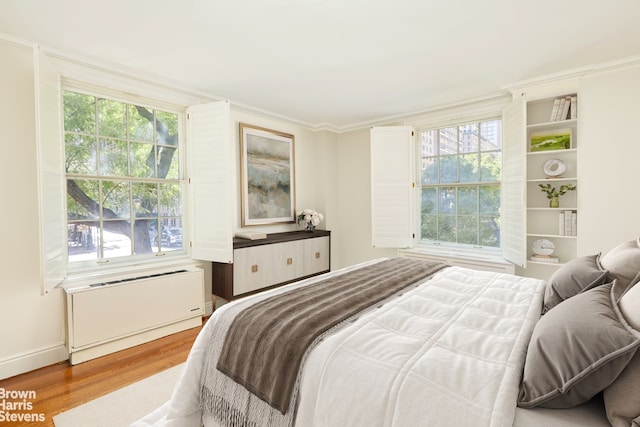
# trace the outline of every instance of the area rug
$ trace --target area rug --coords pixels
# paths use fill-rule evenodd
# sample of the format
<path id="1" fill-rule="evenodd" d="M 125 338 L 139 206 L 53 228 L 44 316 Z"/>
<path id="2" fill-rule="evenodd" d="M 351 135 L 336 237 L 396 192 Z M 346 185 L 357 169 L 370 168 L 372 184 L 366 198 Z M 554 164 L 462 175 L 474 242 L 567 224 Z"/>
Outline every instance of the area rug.
<path id="1" fill-rule="evenodd" d="M 185 365 L 181 364 L 142 380 L 53 417 L 55 427 L 125 427 L 148 414 L 170 399 L 173 388 Z"/>

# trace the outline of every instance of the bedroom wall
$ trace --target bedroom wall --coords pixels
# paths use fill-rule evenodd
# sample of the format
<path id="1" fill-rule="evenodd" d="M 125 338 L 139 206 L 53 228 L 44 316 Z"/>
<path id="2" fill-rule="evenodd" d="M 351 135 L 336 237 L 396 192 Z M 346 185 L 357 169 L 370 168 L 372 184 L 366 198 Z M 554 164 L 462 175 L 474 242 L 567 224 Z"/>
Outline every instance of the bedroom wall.
<path id="1" fill-rule="evenodd" d="M 64 306 L 63 293 L 58 289 L 45 296 L 40 295 L 38 240 L 37 200 L 33 72 L 33 56 L 31 48 L 7 43 L 0 43 L 0 94 L 0 117 L 2 121 L 3 159 L 0 175 L 3 183 L 3 207 L 0 211 L 2 230 L 2 243 L 0 251 L 2 278 L 0 282 L 0 370 L 0 379 L 15 370 L 29 370 L 34 366 L 44 366 L 66 358 L 64 346 Z"/>
<path id="2" fill-rule="evenodd" d="M 45 296 L 40 295 L 38 244 L 37 193 L 37 176 L 35 142 L 33 54 L 29 44 L 21 40 L 13 41 L 0 37 L 0 105 L 5 160 L 1 169 L 4 201 L 0 216 L 3 225 L 1 253 L 2 273 L 0 284 L 0 378 L 5 378 L 65 360 L 67 356 L 65 345 L 65 299 L 62 291 L 56 290 Z M 332 229 L 338 222 L 337 135 L 331 132 L 313 132 L 299 125 L 283 120 L 275 120 L 231 107 L 236 135 L 235 143 L 238 148 L 238 122 L 245 122 L 294 134 L 296 138 L 296 159 L 297 207 L 302 209 L 308 206 L 325 214 L 326 220 L 320 228 Z M 236 230 L 240 228 L 240 178 L 238 169 L 236 187 Z M 273 232 L 299 229 L 296 224 L 263 227 L 264 231 Z M 333 239 L 332 254 L 334 258 L 340 254 Z M 210 272 L 204 285 L 206 289 L 211 289 Z M 236 164 L 239 164 L 239 147 L 236 152 Z M 210 271 L 206 262 L 205 274 Z M 205 293 L 210 301 L 210 294 Z"/>
<path id="3" fill-rule="evenodd" d="M 600 252 L 605 253 L 616 245 L 640 236 L 640 198 L 635 177 L 640 159 L 640 134 L 637 129 L 640 118 L 640 64 L 626 68 L 595 73 L 584 76 L 580 85 L 579 118 L 580 122 L 579 163 L 579 230 L 578 249 L 579 255 L 588 255 Z"/>

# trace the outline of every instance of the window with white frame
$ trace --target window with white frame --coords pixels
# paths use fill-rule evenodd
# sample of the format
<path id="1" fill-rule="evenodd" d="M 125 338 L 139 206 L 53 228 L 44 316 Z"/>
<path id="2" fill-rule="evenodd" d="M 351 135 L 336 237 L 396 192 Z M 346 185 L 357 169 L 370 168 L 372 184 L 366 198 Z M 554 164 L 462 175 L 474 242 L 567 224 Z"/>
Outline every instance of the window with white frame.
<path id="1" fill-rule="evenodd" d="M 421 154 L 420 163 L 420 243 L 442 245 L 453 245 L 466 248 L 501 248 L 500 219 L 502 163 L 502 121 L 498 118 L 438 128 L 418 130 L 418 140 Z"/>
<path id="2" fill-rule="evenodd" d="M 106 263 L 140 260 L 158 255 L 173 255 L 184 254 L 183 231 L 184 220 L 183 207 L 183 168 L 181 164 L 180 141 L 182 112 L 159 107 L 138 101 L 133 102 L 66 86 L 63 93 L 66 189 L 67 199 L 67 242 L 69 267 L 83 268 Z"/>

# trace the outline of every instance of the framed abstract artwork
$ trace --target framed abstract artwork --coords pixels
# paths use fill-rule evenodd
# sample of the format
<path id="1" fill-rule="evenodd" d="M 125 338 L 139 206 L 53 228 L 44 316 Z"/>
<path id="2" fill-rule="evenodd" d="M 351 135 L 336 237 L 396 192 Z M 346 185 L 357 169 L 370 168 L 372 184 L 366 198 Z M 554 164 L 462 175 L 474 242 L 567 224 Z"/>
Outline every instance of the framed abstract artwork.
<path id="1" fill-rule="evenodd" d="M 289 134 L 244 123 L 240 123 L 240 139 L 242 196 L 241 198 L 242 226 L 259 225 L 281 223 L 295 223 L 295 192 L 294 135 Z"/>

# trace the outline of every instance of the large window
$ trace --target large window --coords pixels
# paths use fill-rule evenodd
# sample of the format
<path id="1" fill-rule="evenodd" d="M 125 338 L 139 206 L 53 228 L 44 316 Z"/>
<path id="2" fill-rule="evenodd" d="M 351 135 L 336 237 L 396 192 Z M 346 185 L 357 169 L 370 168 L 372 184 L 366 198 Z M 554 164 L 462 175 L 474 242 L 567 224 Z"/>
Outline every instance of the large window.
<path id="1" fill-rule="evenodd" d="M 135 103 L 124 102 L 73 89 L 63 91 L 66 183 L 67 197 L 67 233 L 69 265 L 81 266 L 131 260 L 160 255 L 184 253 L 183 232 L 183 175 L 179 149 L 182 114 Z"/>
<path id="2" fill-rule="evenodd" d="M 501 244 L 500 237 L 500 208 L 501 204 L 500 187 L 502 168 L 502 120 L 494 119 L 435 129 L 419 130 L 419 140 L 421 152 L 421 205 L 420 238 L 423 243 L 456 245 L 471 248 L 499 248 Z"/>

